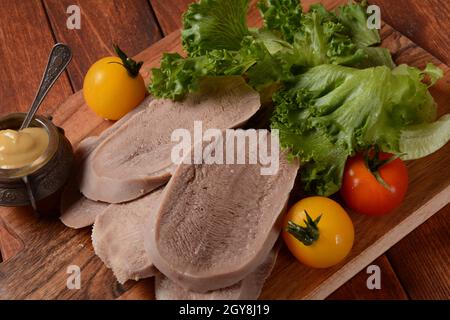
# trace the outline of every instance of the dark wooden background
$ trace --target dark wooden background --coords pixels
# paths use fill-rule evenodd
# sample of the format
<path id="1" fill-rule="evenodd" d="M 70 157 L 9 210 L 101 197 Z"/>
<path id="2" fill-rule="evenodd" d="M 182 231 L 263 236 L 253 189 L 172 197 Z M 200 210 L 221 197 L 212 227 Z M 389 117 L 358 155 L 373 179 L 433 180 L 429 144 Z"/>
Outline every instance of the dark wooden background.
<path id="1" fill-rule="evenodd" d="M 181 14 L 192 0 L 0 0 L 0 115 L 10 112 L 26 110 L 32 101 L 51 47 L 56 42 L 65 42 L 73 48 L 74 60 L 50 93 L 41 109 L 42 113 L 51 113 L 61 103 L 75 92 L 81 89 L 84 75 L 91 64 L 101 57 L 112 54 L 111 43 L 118 43 L 129 55 L 135 55 L 163 37 L 181 27 Z M 364 270 L 331 295 L 329 299 L 450 299 L 450 231 L 449 219 L 450 205 L 447 206 L 375 261 L 382 271 L 382 290 L 368 290 L 366 286 L 367 275 Z M 450 0 L 372 0 L 368 2 L 381 6 L 382 19 L 446 64 L 450 66 Z M 74 4 L 82 9 L 81 30 L 70 30 L 66 29 L 67 7 Z M 12 244 L 7 241 L 8 231 L 0 216 L 0 249 L 5 260 Z M 304 0 L 302 4 L 306 5 L 317 1 Z"/>

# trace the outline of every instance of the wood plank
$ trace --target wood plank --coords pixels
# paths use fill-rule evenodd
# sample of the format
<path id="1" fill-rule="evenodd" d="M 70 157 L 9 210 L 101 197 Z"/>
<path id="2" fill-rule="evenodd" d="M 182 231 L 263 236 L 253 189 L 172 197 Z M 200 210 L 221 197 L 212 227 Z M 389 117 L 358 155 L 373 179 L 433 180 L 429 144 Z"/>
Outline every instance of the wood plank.
<path id="1" fill-rule="evenodd" d="M 438 254 L 436 250 L 425 250 L 415 251 L 414 258 L 416 262 L 415 268 L 410 268 L 409 264 L 401 264 L 402 261 L 408 261 L 411 257 L 411 247 L 400 243 L 388 251 L 389 262 L 396 263 L 395 269 L 398 277 L 402 282 L 404 288 L 410 297 L 419 297 L 426 298 L 425 293 L 429 293 L 431 298 L 436 296 L 443 297 L 442 293 L 448 290 L 448 282 L 442 281 L 435 281 L 443 274 L 443 270 L 448 270 L 448 261 L 443 261 L 442 256 Z M 436 216 L 432 217 L 427 223 L 428 228 L 424 229 L 420 228 L 414 231 L 408 238 L 410 242 L 419 242 L 426 237 L 428 243 L 439 243 L 446 248 L 450 248 L 450 237 L 443 236 L 442 232 L 429 232 L 424 233 L 424 230 L 441 230 L 442 223 L 438 217 L 445 213 L 440 212 Z M 420 61 L 419 66 L 423 68 L 427 59 L 424 57 L 425 51 L 413 53 L 411 51 L 408 55 L 404 55 L 401 47 L 408 48 L 410 43 L 405 37 L 401 37 L 397 34 L 398 39 L 395 42 L 394 55 L 397 63 L 409 63 L 408 59 L 403 58 L 414 56 L 415 60 Z M 445 85 L 440 85 L 431 88 L 431 92 L 440 106 L 448 106 L 441 109 L 441 115 L 446 109 L 447 113 L 450 105 L 450 97 Z M 421 295 L 417 291 L 418 286 L 423 288 L 425 294 Z M 427 279 L 427 284 L 422 286 L 424 279 Z M 441 83 L 448 81 L 448 75 Z M 403 277 L 409 280 L 403 282 Z M 438 275 L 435 279 L 432 275 Z M 433 61 L 438 64 L 438 60 Z M 426 264 L 431 261 L 434 263 Z"/>
<path id="2" fill-rule="evenodd" d="M 0 46 L 0 59 L 2 66 L 2 77 L 0 77 L 0 116 L 13 112 L 24 112 L 30 107 L 42 77 L 49 53 L 54 43 L 50 27 L 47 21 L 44 9 L 38 1 L 29 2 L 8 0 L 2 2 L 2 10 L 0 10 L 0 42 L 4 45 Z M 39 112 L 41 114 L 50 114 L 54 112 L 55 108 L 59 105 L 73 93 L 67 76 L 64 72 L 43 103 Z M 3 214 L 0 209 L 0 255 L 3 260 L 8 260 L 23 248 L 22 241 L 2 218 Z"/>
<path id="3" fill-rule="evenodd" d="M 2 76 L 0 80 L 0 116 L 12 112 L 22 112 L 28 109 L 31 104 L 41 80 L 50 51 L 54 43 L 51 31 L 46 18 L 44 10 L 39 1 L 26 2 L 22 1 L 7 0 L 2 2 L 2 8 L 0 12 L 0 40 L 2 44 L 0 48 L 0 59 L 2 67 Z M 52 113 L 58 105 L 62 103 L 72 92 L 67 76 L 63 74 L 47 97 L 40 109 L 41 114 Z"/>
<path id="4" fill-rule="evenodd" d="M 123 1 L 117 0 L 44 0 L 49 18 L 57 39 L 68 44 L 73 49 L 74 58 L 68 70 L 73 87 L 77 90 L 81 89 L 84 76 L 90 66 L 101 57 L 114 55 L 112 45 L 117 42 L 126 53 L 133 56 L 140 52 L 161 38 L 161 34 L 148 2 L 144 0 Z M 81 30 L 69 30 L 66 26 L 67 15 L 66 10 L 69 5 L 78 5 L 81 9 Z"/>
<path id="5" fill-rule="evenodd" d="M 133 287 L 116 299 L 118 300 L 151 300 L 155 299 L 154 290 L 153 291 L 154 282 L 154 278 L 147 278 L 149 279 L 144 279 L 136 283 Z"/>
<path id="6" fill-rule="evenodd" d="M 397 277 L 388 260 L 385 255 L 382 256 L 369 265 L 375 265 L 379 267 L 381 271 L 380 277 L 381 289 L 367 289 L 367 280 L 370 275 L 366 272 L 367 267 L 329 296 L 327 299 L 334 300 L 407 300 L 408 297 Z"/>
<path id="7" fill-rule="evenodd" d="M 382 19 L 388 23 L 394 28 L 419 45 L 427 50 L 446 64 L 450 66 L 450 33 L 446 31 L 450 30 L 450 1 L 434 0 L 369 0 L 369 3 L 380 5 Z"/>
<path id="8" fill-rule="evenodd" d="M 121 295 L 130 288 L 132 284 L 119 285 L 112 273 L 94 253 L 90 237 L 91 231 L 89 227 L 82 230 L 75 230 L 67 228 L 58 221 L 42 220 L 36 220 L 32 213 L 25 208 L 17 209 L 11 208 L 3 209 L 2 214 L 5 220 L 9 222 L 9 226 L 23 241 L 25 245 L 23 250 L 7 261 L 0 264 L 0 298 L 5 299 L 15 299 L 19 298 L 40 299 L 113 299 Z M 81 272 L 81 290 L 68 290 L 66 284 L 68 277 L 67 268 L 72 265 L 80 266 Z"/>
<path id="9" fill-rule="evenodd" d="M 409 296 L 413 299 L 435 299 L 450 300 L 450 294 L 450 204 L 421 226 L 413 233 L 401 241 L 388 252 L 388 257 L 401 282 L 407 290 Z"/>
<path id="10" fill-rule="evenodd" d="M 24 246 L 23 242 L 20 239 L 15 232 L 6 225 L 0 217 L 0 262 L 6 261 L 14 256 L 21 251 Z"/>
<path id="11" fill-rule="evenodd" d="M 188 7 L 188 5 L 193 2 L 190 0 L 172 0 L 168 1 L 160 0 L 149 0 L 155 13 L 157 19 L 162 30 L 164 35 L 167 35 L 175 31 L 176 31 L 182 27 L 182 15 Z"/>

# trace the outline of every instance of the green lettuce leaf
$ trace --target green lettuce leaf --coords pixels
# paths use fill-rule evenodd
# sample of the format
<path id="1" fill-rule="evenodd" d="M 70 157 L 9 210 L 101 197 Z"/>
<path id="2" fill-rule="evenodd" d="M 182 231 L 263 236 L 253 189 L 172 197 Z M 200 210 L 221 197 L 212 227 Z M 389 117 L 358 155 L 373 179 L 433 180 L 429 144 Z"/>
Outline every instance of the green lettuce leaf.
<path id="1" fill-rule="evenodd" d="M 323 5 L 319 4 L 315 4 L 310 7 L 310 11 L 301 15 L 301 27 L 299 31 L 295 33 L 292 39 L 292 50 L 286 49 L 283 60 L 287 66 L 303 72 L 307 67 L 317 66 L 323 64 L 336 64 L 360 68 L 364 68 L 384 65 L 394 69 L 394 64 L 388 49 L 377 47 L 368 47 L 367 44 L 374 44 L 374 41 L 379 41 L 379 35 L 377 30 L 368 30 L 365 24 L 367 17 L 361 5 L 357 4 L 350 4 L 340 7 L 340 15 L 327 11 Z M 354 20 L 357 22 L 351 24 L 348 22 Z M 366 38 L 366 42 L 361 40 Z M 363 25 L 361 21 L 365 21 Z M 364 31 L 360 30 L 364 27 Z"/>
<path id="2" fill-rule="evenodd" d="M 223 49 L 230 50 L 238 50 L 241 46 L 241 42 L 245 36 L 249 34 L 247 23 L 248 0 L 202 0 L 198 3 L 191 4 L 183 16 L 183 21 L 184 27 L 182 31 L 182 40 L 183 46 L 189 56 L 200 56 L 211 50 Z"/>
<path id="3" fill-rule="evenodd" d="M 361 70 L 337 65 L 321 65 L 310 69 L 286 84 L 284 88 L 273 96 L 276 109 L 272 119 L 272 128 L 280 130 L 280 138 L 282 146 L 291 150 L 292 156 L 300 158 L 305 168 L 302 172 L 302 178 L 308 191 L 316 194 L 327 195 L 333 194 L 340 189 L 343 170 L 347 157 L 376 145 L 382 150 L 399 154 L 407 152 L 409 157 L 422 156 L 434 150 L 448 141 L 448 133 L 432 137 L 434 143 L 428 140 L 429 148 L 420 147 L 414 154 L 414 144 L 418 145 L 425 142 L 418 142 L 418 132 L 435 132 L 444 125 L 428 125 L 436 116 L 436 105 L 428 90 L 428 85 L 422 82 L 423 72 L 418 69 L 402 65 L 393 70 L 383 66 Z"/>
<path id="4" fill-rule="evenodd" d="M 356 26 L 360 25 L 365 12 L 358 4 L 350 4 L 341 8 L 341 15 L 346 18 L 341 22 L 340 16 L 327 10 L 320 4 L 312 5 L 309 12 L 303 14 L 300 3 L 296 0 L 261 0 L 259 7 L 265 21 L 265 27 L 260 29 L 248 29 L 246 21 L 248 0 L 202 0 L 191 5 L 183 17 L 184 25 L 182 36 L 183 44 L 189 56 L 183 58 L 177 54 L 165 54 L 159 68 L 152 70 L 152 80 L 148 90 L 155 96 L 179 100 L 184 98 L 187 93 L 197 91 L 200 79 L 206 76 L 241 75 L 247 79 L 250 85 L 264 95 L 274 90 L 267 88 L 278 88 L 282 82 L 287 81 L 315 66 L 323 64 L 334 64 L 365 68 L 384 64 L 392 69 L 394 65 L 388 50 L 378 47 L 365 47 L 364 44 L 373 43 L 378 31 L 365 31 L 355 35 Z M 364 34 L 370 38 L 363 43 Z M 347 21 L 358 21 L 351 23 Z"/>
<path id="5" fill-rule="evenodd" d="M 152 80 L 149 86 L 149 90 L 154 96 L 176 100 L 184 98 L 187 93 L 196 91 L 199 87 L 199 82 L 203 77 L 208 76 L 239 75 L 243 74 L 249 67 L 255 63 L 255 58 L 240 55 L 236 52 L 231 52 L 224 50 L 213 50 L 202 56 L 184 58 L 176 53 L 165 53 L 161 61 L 161 67 L 152 69 Z"/>
<path id="6" fill-rule="evenodd" d="M 399 144 L 400 148 L 401 158 L 404 160 L 409 160 L 421 158 L 435 152 L 445 145 L 450 139 L 450 115 L 445 115 L 435 122 L 410 126 L 401 131 L 400 140 Z"/>
<path id="7" fill-rule="evenodd" d="M 345 5 L 339 7 L 337 11 L 339 17 L 339 21 L 351 31 L 353 42 L 359 47 L 368 47 L 380 44 L 381 40 L 378 30 L 374 29 L 369 29 L 367 26 L 367 21 L 368 17 L 366 13 L 366 2 L 362 3 L 349 3 Z"/>
<path id="8" fill-rule="evenodd" d="M 386 66 L 391 69 L 395 69 L 395 64 L 392 59 L 392 57 L 388 49 L 380 47 L 364 47 L 361 49 L 365 52 L 366 58 L 352 66 L 361 69 L 378 66 Z"/>
<path id="9" fill-rule="evenodd" d="M 307 67 L 316 66 L 322 64 L 332 64 L 353 65 L 361 61 L 366 58 L 364 51 L 358 49 L 354 43 L 352 43 L 351 38 L 344 26 L 339 22 L 334 14 L 322 14 L 322 6 L 317 5 L 311 9 L 311 11 L 303 17 L 302 21 L 303 29 L 301 33 L 297 33 L 293 43 L 294 48 L 291 59 L 295 61 L 294 65 Z"/>
<path id="10" fill-rule="evenodd" d="M 256 88 L 261 89 L 281 80 L 283 75 L 280 68 L 280 64 L 273 58 L 262 40 L 254 39 L 251 35 L 243 38 L 240 50 L 236 51 L 231 51 L 222 49 L 209 51 L 201 56 L 183 58 L 178 54 L 164 54 L 162 59 L 160 68 L 156 68 L 152 69 L 152 80 L 149 86 L 149 90 L 154 96 L 179 100 L 184 98 L 187 93 L 197 91 L 199 83 L 203 77 L 208 76 L 245 75 L 250 85 Z"/>
<path id="11" fill-rule="evenodd" d="M 302 8 L 298 0 L 263 0 L 258 3 L 258 7 L 263 18 L 265 28 L 273 32 L 277 32 L 281 35 L 283 39 L 289 42 L 292 42 L 296 33 L 301 31 L 302 27 L 301 17 L 302 19 Z"/>

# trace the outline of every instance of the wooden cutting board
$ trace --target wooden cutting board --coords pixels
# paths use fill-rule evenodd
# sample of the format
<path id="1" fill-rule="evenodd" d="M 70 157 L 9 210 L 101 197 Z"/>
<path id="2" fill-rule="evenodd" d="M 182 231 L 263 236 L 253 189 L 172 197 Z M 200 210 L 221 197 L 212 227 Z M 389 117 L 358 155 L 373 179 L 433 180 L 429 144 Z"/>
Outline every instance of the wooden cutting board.
<path id="1" fill-rule="evenodd" d="M 94 254 L 90 239 L 90 228 L 75 231 L 65 227 L 58 221 L 37 221 L 29 210 L 24 208 L 0 208 L 3 222 L 0 226 L 0 241 L 9 245 L 1 245 L 4 262 L 0 264 L 0 299 L 22 298 L 31 299 L 142 299 L 153 298 L 153 287 L 151 279 L 119 285 L 112 274 Z M 401 207 L 388 217 L 370 218 L 350 213 L 355 226 L 355 244 L 350 256 L 341 264 L 333 268 L 322 270 L 308 269 L 297 262 L 284 247 L 281 251 L 277 263 L 263 290 L 261 299 L 321 299 L 327 296 L 428 218 L 445 206 L 450 200 L 450 171 L 447 166 L 450 159 L 450 144 L 428 157 L 408 163 L 410 179 L 409 191 Z M 450 112 L 450 70 L 442 63 L 385 24 L 382 29 L 383 46 L 390 48 L 396 62 L 422 67 L 430 60 L 444 69 L 445 77 L 431 90 L 440 107 L 440 114 Z M 61 105 L 53 115 L 55 123 L 64 128 L 69 139 L 75 145 L 86 136 L 97 134 L 112 124 L 94 115 L 84 103 L 81 92 L 77 92 Z M 181 52 L 179 32 L 174 32 L 136 57 L 145 62 L 143 71 L 158 65 L 162 53 L 168 51 Z M 67 269 L 71 264 L 81 267 L 81 289 L 71 290 L 66 288 Z M 250 14 L 251 25 L 257 24 L 257 15 Z M 333 5 L 340 0 L 332 0 Z M 144 78 L 148 79 L 148 74 L 144 74 Z"/>

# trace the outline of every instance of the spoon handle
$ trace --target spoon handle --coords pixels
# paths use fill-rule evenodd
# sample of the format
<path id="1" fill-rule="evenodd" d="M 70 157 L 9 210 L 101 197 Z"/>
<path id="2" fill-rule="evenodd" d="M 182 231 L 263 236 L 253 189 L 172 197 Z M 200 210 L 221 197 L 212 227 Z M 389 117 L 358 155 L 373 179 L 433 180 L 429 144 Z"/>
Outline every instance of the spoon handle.
<path id="1" fill-rule="evenodd" d="M 21 129 L 27 128 L 34 117 L 39 107 L 49 90 L 53 85 L 60 75 L 65 69 L 69 63 L 72 57 L 72 54 L 70 48 L 64 44 L 58 43 L 53 47 L 42 79 L 38 90 L 32 105 L 29 111 L 20 128 Z"/>

